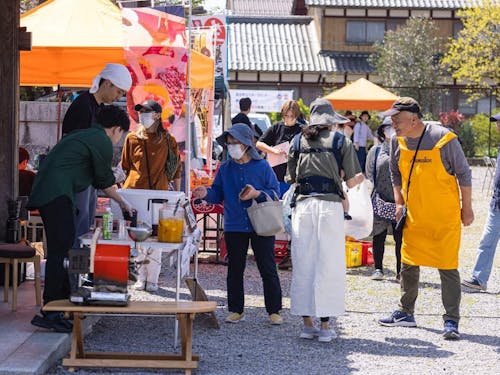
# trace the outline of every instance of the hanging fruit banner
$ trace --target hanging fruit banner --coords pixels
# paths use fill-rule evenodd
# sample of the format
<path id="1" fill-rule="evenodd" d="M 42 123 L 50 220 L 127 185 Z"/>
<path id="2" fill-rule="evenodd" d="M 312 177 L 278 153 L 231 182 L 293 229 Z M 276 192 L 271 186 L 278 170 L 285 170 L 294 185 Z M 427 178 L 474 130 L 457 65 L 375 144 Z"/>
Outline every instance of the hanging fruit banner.
<path id="1" fill-rule="evenodd" d="M 187 65 L 188 57 L 186 46 L 185 22 L 183 18 L 153 9 L 147 8 L 123 8 L 122 14 L 125 42 L 124 56 L 132 76 L 132 86 L 127 95 L 127 110 L 133 122 L 131 126 L 132 130 L 136 130 L 138 118 L 134 109 L 134 105 L 150 99 L 156 101 L 163 107 L 162 118 L 164 127 L 170 129 L 172 116 L 181 116 L 186 98 Z"/>

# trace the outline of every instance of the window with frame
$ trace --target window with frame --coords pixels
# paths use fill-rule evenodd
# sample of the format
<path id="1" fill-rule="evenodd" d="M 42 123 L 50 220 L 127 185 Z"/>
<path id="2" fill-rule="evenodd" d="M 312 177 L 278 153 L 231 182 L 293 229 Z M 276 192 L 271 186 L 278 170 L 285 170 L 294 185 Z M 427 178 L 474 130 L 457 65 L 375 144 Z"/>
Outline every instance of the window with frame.
<path id="1" fill-rule="evenodd" d="M 353 44 L 371 44 L 377 41 L 382 41 L 384 37 L 385 29 L 385 22 L 381 21 L 347 21 L 346 28 L 347 26 L 346 35 L 346 42 Z"/>

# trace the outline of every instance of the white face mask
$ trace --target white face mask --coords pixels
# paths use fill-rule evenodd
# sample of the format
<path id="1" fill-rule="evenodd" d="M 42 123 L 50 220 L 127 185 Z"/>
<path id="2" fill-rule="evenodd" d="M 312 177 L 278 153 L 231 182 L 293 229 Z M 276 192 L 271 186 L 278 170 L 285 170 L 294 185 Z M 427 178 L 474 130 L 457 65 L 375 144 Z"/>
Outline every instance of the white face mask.
<path id="1" fill-rule="evenodd" d="M 238 160 L 242 158 L 246 150 L 246 148 L 244 149 L 243 150 L 240 144 L 229 144 L 227 145 L 229 156 L 233 159 Z"/>
<path id="2" fill-rule="evenodd" d="M 395 133 L 395 130 L 391 127 L 393 126 L 389 126 L 384 129 L 384 135 L 386 140 L 390 140 Z"/>
<path id="3" fill-rule="evenodd" d="M 139 116 L 139 122 L 147 129 L 151 127 L 155 122 L 155 119 L 153 118 L 153 114 L 152 112 L 148 112 L 146 113 L 140 113 Z"/>

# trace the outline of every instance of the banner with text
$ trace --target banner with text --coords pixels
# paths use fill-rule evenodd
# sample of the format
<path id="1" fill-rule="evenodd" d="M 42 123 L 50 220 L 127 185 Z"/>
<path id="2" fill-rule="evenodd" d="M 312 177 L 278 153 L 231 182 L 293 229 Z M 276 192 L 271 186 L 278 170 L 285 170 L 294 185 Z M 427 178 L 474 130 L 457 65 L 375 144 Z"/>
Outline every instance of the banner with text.
<path id="1" fill-rule="evenodd" d="M 256 90 L 234 89 L 230 89 L 231 99 L 231 110 L 232 114 L 240 112 L 239 105 L 239 100 L 246 97 L 250 98 L 252 102 L 252 106 L 251 111 L 263 113 L 270 112 L 280 112 L 284 102 L 288 100 L 293 100 L 293 90 Z"/>

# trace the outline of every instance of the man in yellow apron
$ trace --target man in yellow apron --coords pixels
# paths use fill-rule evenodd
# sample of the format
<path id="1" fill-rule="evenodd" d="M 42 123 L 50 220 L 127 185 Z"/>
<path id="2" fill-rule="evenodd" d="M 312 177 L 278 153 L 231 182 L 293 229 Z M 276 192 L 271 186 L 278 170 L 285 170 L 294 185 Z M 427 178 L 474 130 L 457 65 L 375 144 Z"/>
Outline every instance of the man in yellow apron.
<path id="1" fill-rule="evenodd" d="M 390 116 L 397 136 L 391 139 L 391 175 L 397 208 L 396 213 L 397 219 L 401 218 L 404 206 L 408 211 L 403 229 L 402 259 L 400 308 L 387 317 L 379 320 L 380 325 L 415 327 L 414 309 L 418 291 L 420 265 L 437 268 L 440 274 L 442 299 L 445 310 L 443 335 L 445 339 L 458 339 L 459 308 L 461 297 L 460 277 L 458 270 L 458 253 L 460 245 L 461 225 L 468 226 L 473 222 L 474 217 L 471 201 L 471 171 L 456 135 L 440 125 L 425 125 L 422 121 L 420 106 L 413 98 L 404 97 L 398 100 L 382 115 Z"/>

